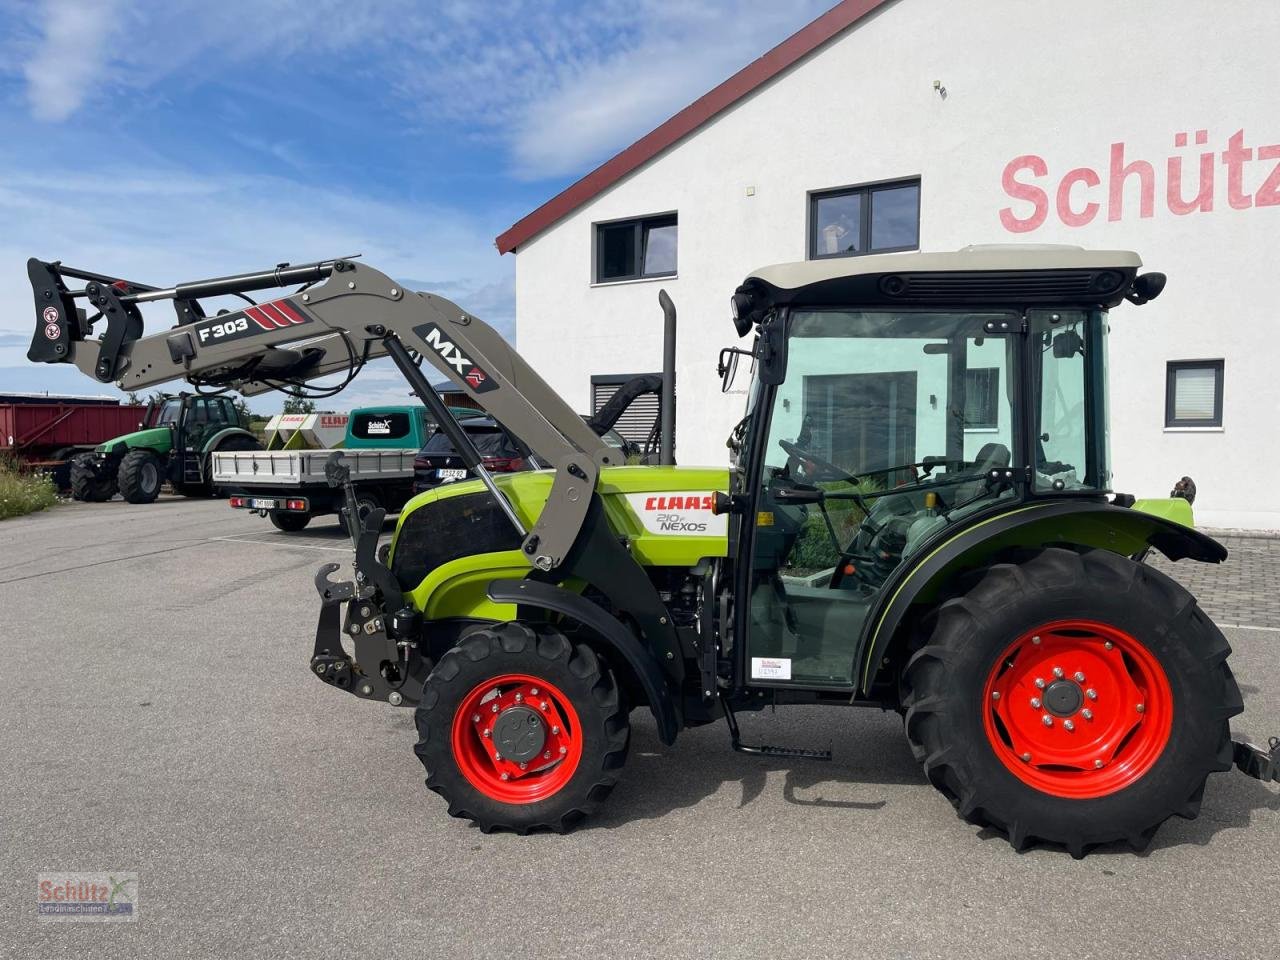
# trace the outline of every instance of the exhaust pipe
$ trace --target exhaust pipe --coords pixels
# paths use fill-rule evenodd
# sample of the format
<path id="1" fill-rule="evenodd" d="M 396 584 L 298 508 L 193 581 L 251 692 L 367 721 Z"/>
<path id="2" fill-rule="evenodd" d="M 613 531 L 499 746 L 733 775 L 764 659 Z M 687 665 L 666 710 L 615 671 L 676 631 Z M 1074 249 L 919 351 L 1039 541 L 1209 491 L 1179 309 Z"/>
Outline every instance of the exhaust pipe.
<path id="1" fill-rule="evenodd" d="M 662 384 L 660 399 L 661 434 L 660 447 L 660 465 L 675 466 L 675 369 L 677 312 L 674 303 L 663 288 L 657 295 L 664 314 L 664 330 Z"/>

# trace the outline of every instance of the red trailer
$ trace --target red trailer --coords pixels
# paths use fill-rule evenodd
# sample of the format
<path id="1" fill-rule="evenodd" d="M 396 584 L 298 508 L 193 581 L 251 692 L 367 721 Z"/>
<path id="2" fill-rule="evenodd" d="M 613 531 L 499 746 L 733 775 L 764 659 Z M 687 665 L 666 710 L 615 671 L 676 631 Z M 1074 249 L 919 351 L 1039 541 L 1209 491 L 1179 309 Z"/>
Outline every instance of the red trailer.
<path id="1" fill-rule="evenodd" d="M 13 457 L 27 466 L 50 470 L 61 489 L 69 484 L 67 463 L 75 454 L 92 449 L 106 440 L 137 430 L 145 412 L 145 406 L 123 405 L 110 397 L 87 397 L 16 394 L 0 394 L 0 456 Z"/>

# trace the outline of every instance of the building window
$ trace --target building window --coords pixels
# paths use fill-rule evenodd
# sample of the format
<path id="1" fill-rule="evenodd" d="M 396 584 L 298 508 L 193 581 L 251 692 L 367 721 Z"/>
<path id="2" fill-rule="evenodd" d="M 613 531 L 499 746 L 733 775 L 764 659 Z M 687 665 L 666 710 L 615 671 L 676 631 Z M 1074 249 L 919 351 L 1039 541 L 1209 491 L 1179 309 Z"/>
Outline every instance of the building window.
<path id="1" fill-rule="evenodd" d="M 595 282 L 602 283 L 675 275 L 677 266 L 677 217 L 674 213 L 657 216 L 595 225 Z"/>
<path id="2" fill-rule="evenodd" d="M 635 398 L 612 428 L 621 436 L 643 448 L 652 441 L 656 445 L 660 429 L 660 395 L 647 392 Z M 621 386 L 642 375 L 638 374 L 615 375 L 591 375 L 592 416 L 596 416 Z M 656 373 L 647 376 L 661 376 Z"/>
<path id="3" fill-rule="evenodd" d="M 964 425 L 966 429 L 979 430 L 996 430 L 1000 427 L 998 422 L 999 400 L 999 367 L 973 368 L 966 370 L 966 383 Z"/>
<path id="4" fill-rule="evenodd" d="M 919 215 L 920 183 L 919 179 L 812 193 L 810 197 L 809 224 L 809 258 L 814 259 L 917 249 L 919 244 Z"/>
<path id="5" fill-rule="evenodd" d="M 1224 360 L 1170 361 L 1167 366 L 1165 427 L 1221 427 L 1223 422 L 1223 388 Z"/>

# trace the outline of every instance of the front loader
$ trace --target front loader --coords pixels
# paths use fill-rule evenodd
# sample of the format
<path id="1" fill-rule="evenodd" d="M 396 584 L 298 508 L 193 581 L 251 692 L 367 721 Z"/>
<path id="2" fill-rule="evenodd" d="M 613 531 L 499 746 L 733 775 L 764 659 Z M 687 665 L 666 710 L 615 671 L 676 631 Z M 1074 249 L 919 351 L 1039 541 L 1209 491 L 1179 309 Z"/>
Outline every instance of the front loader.
<path id="1" fill-rule="evenodd" d="M 1191 527 L 1187 501 L 1142 501 L 1112 491 L 1107 429 L 1106 345 L 1112 307 L 1154 299 L 1165 283 L 1132 253 L 1043 247 L 975 247 L 948 254 L 899 254 L 781 265 L 752 273 L 732 297 L 736 331 L 750 343 L 721 354 L 726 381 L 744 355 L 753 367 L 746 413 L 730 437 L 731 467 L 627 466 L 491 327 L 444 298 L 414 291 L 350 258 L 159 288 L 94 276 L 84 290 L 69 290 L 63 278 L 86 274 L 34 260 L 31 267 L 38 319 L 31 360 L 74 363 L 95 378 L 135 390 L 181 377 L 202 390 L 299 391 L 318 376 L 354 376 L 368 359 L 389 355 L 478 478 L 425 492 L 406 504 L 389 547 L 378 549 L 383 510 L 359 511 L 340 452 L 330 457 L 328 481 L 346 492 L 354 576 L 329 563 L 315 577 L 321 605 L 310 668 L 320 681 L 353 696 L 413 708 L 429 787 L 483 829 L 567 829 L 601 805 L 625 766 L 632 710 L 648 709 L 666 745 L 685 728 L 724 719 L 735 750 L 799 759 L 823 759 L 824 750 L 742 744 L 735 714 L 793 703 L 896 709 L 927 776 L 967 820 L 1001 830 L 1016 848 L 1038 840 L 1062 845 L 1077 857 L 1094 845 L 1123 840 L 1139 850 L 1168 816 L 1196 816 L 1208 774 L 1235 766 L 1262 780 L 1276 779 L 1279 753 L 1232 740 L 1228 720 L 1243 709 L 1224 637 L 1183 588 L 1141 560 L 1153 549 L 1176 561 L 1222 562 L 1226 549 Z M 553 469 L 494 477 L 423 374 L 426 361 L 520 437 Z M 303 284 L 298 290 L 237 313 L 204 318 L 199 298 Z M 137 306 L 164 299 L 178 305 L 178 325 L 144 337 Z M 108 322 L 104 336 L 92 340 L 75 301 L 87 298 Z"/>

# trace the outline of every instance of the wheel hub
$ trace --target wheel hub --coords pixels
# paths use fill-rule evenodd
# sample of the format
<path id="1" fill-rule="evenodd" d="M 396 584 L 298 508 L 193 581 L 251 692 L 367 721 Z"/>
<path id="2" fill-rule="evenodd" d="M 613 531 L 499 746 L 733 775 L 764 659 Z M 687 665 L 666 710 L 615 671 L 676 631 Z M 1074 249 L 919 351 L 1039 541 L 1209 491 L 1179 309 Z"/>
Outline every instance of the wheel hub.
<path id="1" fill-rule="evenodd" d="M 572 778 L 582 754 L 583 742 L 578 716 L 571 701 L 554 686 L 538 678 L 521 674 L 504 674 L 477 686 L 461 702 L 455 712 L 452 733 L 453 756 L 465 778 L 486 796 L 507 803 L 528 803 L 544 799 L 561 789 Z"/>
<path id="2" fill-rule="evenodd" d="M 1043 702 L 1045 709 L 1055 716 L 1063 718 L 1072 717 L 1083 706 L 1085 697 L 1083 689 L 1073 680 L 1057 680 L 1045 689 L 1043 697 Z"/>
<path id="3" fill-rule="evenodd" d="M 1023 635 L 1005 650 L 991 671 L 985 690 L 984 728 L 995 754 L 1016 777 L 1047 794 L 1077 799 L 1097 797 L 1120 790 L 1145 774 L 1164 751 L 1172 725 L 1172 692 L 1161 664 L 1146 646 L 1130 634 L 1109 625 L 1092 621 L 1056 621 Z"/>
<path id="4" fill-rule="evenodd" d="M 502 711 L 493 723 L 492 740 L 503 757 L 518 763 L 526 763 L 536 758 L 542 751 L 547 738 L 547 730 L 538 713 L 526 706 L 515 706 Z"/>

